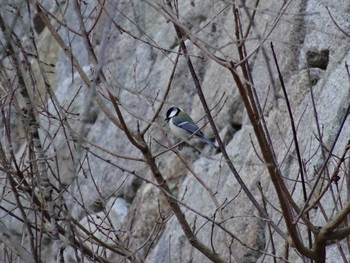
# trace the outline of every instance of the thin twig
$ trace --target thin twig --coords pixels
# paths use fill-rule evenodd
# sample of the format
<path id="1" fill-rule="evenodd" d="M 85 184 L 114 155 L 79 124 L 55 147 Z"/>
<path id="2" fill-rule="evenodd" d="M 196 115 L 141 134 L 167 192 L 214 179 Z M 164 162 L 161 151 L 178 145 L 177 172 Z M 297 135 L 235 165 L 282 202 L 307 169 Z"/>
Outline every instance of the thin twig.
<path id="1" fill-rule="evenodd" d="M 328 6 L 325 6 L 326 9 L 331 19 L 335 25 L 343 34 L 349 38 L 350 38 L 350 34 L 346 32 L 343 28 L 341 28 L 337 22 L 336 22 L 329 9 Z"/>

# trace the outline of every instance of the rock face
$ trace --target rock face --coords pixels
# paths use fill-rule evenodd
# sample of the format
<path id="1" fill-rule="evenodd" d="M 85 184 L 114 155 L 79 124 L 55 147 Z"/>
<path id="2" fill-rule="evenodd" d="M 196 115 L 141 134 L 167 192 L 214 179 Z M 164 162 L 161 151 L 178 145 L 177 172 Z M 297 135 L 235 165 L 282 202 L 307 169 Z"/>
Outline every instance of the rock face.
<path id="1" fill-rule="evenodd" d="M 140 151 L 130 143 L 128 136 L 109 119 L 95 100 L 98 95 L 107 109 L 117 116 L 106 90 L 117 98 L 126 124 L 133 131 L 142 130 L 151 123 L 144 137 L 156 159 L 157 164 L 197 238 L 222 257 L 225 262 L 274 262 L 275 258 L 292 262 L 304 262 L 304 258 L 278 234 L 269 228 L 247 197 L 230 171 L 220 152 L 195 144 L 195 148 L 185 147 L 176 153 L 164 149 L 178 142 L 169 132 L 164 120 L 166 110 L 174 105 L 184 108 L 202 127 L 207 120 L 184 57 L 178 47 L 178 40 L 172 23 L 155 6 L 157 1 L 113 1 L 102 7 L 94 1 L 83 1 L 78 8 L 70 1 L 58 8 L 50 6 L 51 1 L 47 1 L 46 6 L 64 21 L 58 32 L 69 47 L 92 83 L 89 89 L 47 28 L 40 28 L 40 35 L 36 36 L 44 62 L 55 65 L 49 78 L 56 100 L 39 87 L 37 93 L 33 90 L 33 100 L 38 102 L 38 119 L 40 123 L 40 135 L 50 167 L 49 172 L 51 183 L 58 189 L 57 200 L 62 199 L 66 206 L 65 219 L 59 222 L 66 230 L 71 223 L 68 218 L 73 218 L 100 240 L 113 248 L 120 245 L 134 254 L 136 262 L 211 262 L 206 256 L 191 246 L 155 180 Z M 350 62 L 350 21 L 348 17 L 350 6 L 349 1 L 333 1 L 329 6 L 325 2 L 296 0 L 284 5 L 268 0 L 255 7 L 255 1 L 243 1 L 237 5 L 244 33 L 251 20 L 251 30 L 245 41 L 255 90 L 260 101 L 275 153 L 288 188 L 296 203 L 302 208 L 304 202 L 299 166 L 288 112 L 270 47 L 273 43 L 290 102 L 307 183 L 306 192 L 310 192 L 335 141 L 334 149 L 325 175 L 317 185 L 313 198 L 320 193 L 334 171 L 338 171 L 339 181 L 330 187 L 318 204 L 318 208 L 309 212 L 310 221 L 317 226 L 322 226 L 334 217 L 337 211 L 348 203 L 348 162 L 336 167 L 348 143 L 350 130 L 349 121 L 342 122 L 348 113 L 350 77 L 346 67 Z M 216 56 L 238 62 L 232 6 L 228 1 L 191 0 L 178 2 L 179 21 L 192 33 L 190 39 L 185 41 L 204 94 L 231 161 L 253 195 L 261 205 L 265 203 L 267 212 L 272 220 L 286 232 L 277 196 L 265 165 L 261 160 L 261 154 L 238 90 L 230 72 L 207 55 L 206 48 Z M 3 191 L 1 218 L 2 240 L 10 233 L 14 235 L 8 241 L 13 245 L 28 237 L 22 235 L 23 225 L 8 212 L 13 210 L 16 215 L 22 215 L 15 208 L 15 198 L 5 181 L 6 174 L 1 170 L 1 184 Z M 11 118 L 17 158 L 29 163 L 26 139 L 17 139 L 25 133 L 16 114 Z M 333 242 L 327 248 L 327 262 L 341 262 L 350 257 L 347 240 Z M 95 253 L 116 262 L 125 262 L 123 258 L 112 250 L 102 251 L 96 241 L 89 244 L 91 236 L 83 236 L 81 241 Z M 42 257 L 47 262 L 55 262 L 59 248 L 46 236 L 41 239 Z M 82 12 L 89 38 L 99 63 L 94 62 L 83 38 L 76 35 L 75 31 L 82 33 L 77 14 L 78 9 Z M 77 248 L 67 241 L 63 252 L 66 262 L 80 262 L 82 256 Z M 100 84 L 94 74 L 102 68 L 107 81 Z M 57 102 L 64 108 L 66 119 L 64 123 L 57 109 Z M 209 124 L 202 129 L 209 138 L 214 136 Z M 308 243 L 306 227 L 300 226 L 300 235 Z M 150 123 L 159 106 L 164 101 L 160 116 Z M 21 9 L 24 21 L 31 21 L 26 10 Z M 23 196 L 23 204 L 29 208 L 31 199 Z M 28 218 L 35 221 L 35 214 L 28 209 Z M 84 262 L 99 261 L 90 256 Z M 26 36 L 27 31 L 22 28 L 18 33 Z M 1 124 L 1 132 L 5 135 L 6 127 Z M 38 86 L 45 84 L 39 76 Z M 3 248 L 10 248 L 7 242 L 2 244 Z M 171 80 L 170 90 L 165 91 Z M 250 16 L 256 11 L 253 21 Z"/>

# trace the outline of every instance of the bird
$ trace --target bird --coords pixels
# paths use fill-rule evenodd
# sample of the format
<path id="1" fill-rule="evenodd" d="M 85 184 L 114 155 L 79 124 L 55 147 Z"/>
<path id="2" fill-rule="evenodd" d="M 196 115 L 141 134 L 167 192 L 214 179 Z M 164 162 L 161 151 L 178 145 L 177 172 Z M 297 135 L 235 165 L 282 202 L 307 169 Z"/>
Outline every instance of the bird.
<path id="1" fill-rule="evenodd" d="M 176 136 L 182 139 L 186 140 L 192 135 L 193 135 L 214 148 L 218 147 L 202 133 L 192 119 L 185 111 L 178 107 L 170 107 L 166 113 L 166 117 L 165 121 L 169 122 L 170 131 Z"/>

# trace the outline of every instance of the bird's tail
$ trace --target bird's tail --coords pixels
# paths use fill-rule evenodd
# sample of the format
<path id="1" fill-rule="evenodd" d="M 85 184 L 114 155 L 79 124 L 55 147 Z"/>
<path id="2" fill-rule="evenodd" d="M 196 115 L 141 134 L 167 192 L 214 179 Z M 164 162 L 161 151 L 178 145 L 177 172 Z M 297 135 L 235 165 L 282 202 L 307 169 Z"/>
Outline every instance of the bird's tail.
<path id="1" fill-rule="evenodd" d="M 204 142 L 210 145 L 214 148 L 217 148 L 217 146 L 209 139 L 202 134 L 198 135 L 198 137 Z"/>

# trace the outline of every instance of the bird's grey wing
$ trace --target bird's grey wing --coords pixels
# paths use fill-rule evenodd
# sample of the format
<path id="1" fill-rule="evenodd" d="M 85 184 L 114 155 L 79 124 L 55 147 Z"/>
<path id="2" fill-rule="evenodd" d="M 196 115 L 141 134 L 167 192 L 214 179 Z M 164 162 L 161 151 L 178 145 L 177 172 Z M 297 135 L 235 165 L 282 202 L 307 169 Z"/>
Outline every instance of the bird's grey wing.
<path id="1" fill-rule="evenodd" d="M 173 118 L 173 121 L 174 125 L 175 125 L 182 128 L 186 130 L 190 133 L 192 134 L 197 132 L 198 134 L 199 127 L 194 123 L 190 121 L 183 121 L 176 119 L 178 118 Z"/>
<path id="2" fill-rule="evenodd" d="M 204 136 L 204 134 L 200 131 L 198 126 L 193 122 L 189 121 L 180 121 L 176 118 L 173 118 L 173 122 L 176 126 L 180 127 L 189 132 L 189 134 L 193 134 L 193 133 L 203 141 L 207 143 L 213 147 L 213 148 L 217 148 L 217 147 L 214 143 Z"/>

